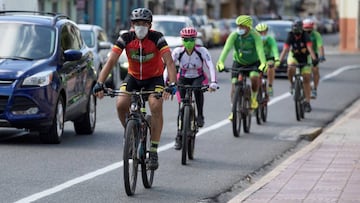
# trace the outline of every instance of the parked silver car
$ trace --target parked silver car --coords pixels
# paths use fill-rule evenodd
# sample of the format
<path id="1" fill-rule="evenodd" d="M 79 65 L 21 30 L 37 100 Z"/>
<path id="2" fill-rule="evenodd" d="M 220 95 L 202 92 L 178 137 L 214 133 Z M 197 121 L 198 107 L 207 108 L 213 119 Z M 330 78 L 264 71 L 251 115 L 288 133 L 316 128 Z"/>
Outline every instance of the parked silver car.
<path id="1" fill-rule="evenodd" d="M 78 24 L 79 28 L 80 28 L 81 34 L 87 46 L 91 49 L 94 54 L 94 65 L 98 75 L 105 64 L 108 57 L 109 52 L 110 52 L 113 45 L 110 41 L 106 33 L 103 28 L 97 25 L 85 24 Z M 120 67 L 120 62 L 113 68 L 113 72 L 109 76 L 105 84 L 109 87 L 118 87 L 121 82 L 120 71 L 119 73 Z"/>

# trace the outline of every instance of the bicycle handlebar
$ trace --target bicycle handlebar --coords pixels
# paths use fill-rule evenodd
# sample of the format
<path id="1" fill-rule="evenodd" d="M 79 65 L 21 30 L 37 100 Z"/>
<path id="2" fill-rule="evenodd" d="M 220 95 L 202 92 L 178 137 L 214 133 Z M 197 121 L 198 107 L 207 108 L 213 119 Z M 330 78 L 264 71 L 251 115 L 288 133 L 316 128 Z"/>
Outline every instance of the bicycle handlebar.
<path id="1" fill-rule="evenodd" d="M 301 67 L 308 66 L 314 66 L 312 64 L 308 63 L 300 63 L 296 64 L 291 64 L 290 66 Z M 288 67 L 289 65 L 286 63 L 282 64 L 281 65 L 281 66 L 286 67 Z"/>
<path id="2" fill-rule="evenodd" d="M 123 91 L 125 90 L 120 90 L 116 89 L 116 90 L 109 88 L 105 88 L 104 91 L 104 95 L 107 96 L 113 97 L 123 95 L 121 94 L 134 95 L 146 95 L 155 94 L 155 97 L 158 98 L 162 97 L 162 92 L 158 92 L 153 90 L 135 90 L 131 92 Z"/>
<path id="3" fill-rule="evenodd" d="M 189 85 L 177 84 L 178 89 L 188 89 L 195 90 L 199 89 L 204 92 L 209 91 L 210 88 L 209 85 Z M 219 87 L 216 88 L 219 89 Z"/>

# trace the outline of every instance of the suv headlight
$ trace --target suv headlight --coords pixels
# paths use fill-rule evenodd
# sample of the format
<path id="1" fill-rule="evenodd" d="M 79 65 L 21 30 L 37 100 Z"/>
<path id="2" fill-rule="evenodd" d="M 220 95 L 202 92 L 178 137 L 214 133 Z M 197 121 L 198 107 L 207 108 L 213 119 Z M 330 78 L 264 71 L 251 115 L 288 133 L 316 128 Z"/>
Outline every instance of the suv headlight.
<path id="1" fill-rule="evenodd" d="M 53 72 L 51 71 L 47 71 L 45 72 L 41 72 L 34 75 L 28 77 L 23 81 L 22 86 L 38 86 L 40 87 L 48 85 L 51 83 L 53 76 Z"/>

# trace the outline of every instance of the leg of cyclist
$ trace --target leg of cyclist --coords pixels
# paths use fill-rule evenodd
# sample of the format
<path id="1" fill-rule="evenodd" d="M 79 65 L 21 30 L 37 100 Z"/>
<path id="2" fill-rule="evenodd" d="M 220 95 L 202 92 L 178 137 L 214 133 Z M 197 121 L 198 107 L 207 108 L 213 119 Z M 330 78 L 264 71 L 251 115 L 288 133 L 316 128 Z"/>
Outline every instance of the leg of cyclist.
<path id="1" fill-rule="evenodd" d="M 259 86 L 259 73 L 256 71 L 251 71 L 249 75 L 251 80 L 251 107 L 252 109 L 256 109 L 258 106 L 257 98 L 257 94 Z"/>
<path id="2" fill-rule="evenodd" d="M 236 71 L 235 71 L 237 68 L 241 66 L 242 65 L 234 61 L 232 67 L 233 70 L 231 74 L 231 82 L 230 99 L 230 109 L 232 109 L 232 104 L 233 106 L 232 102 L 234 97 L 235 89 L 235 85 L 238 80 L 238 75 L 240 74 Z M 232 111 L 227 119 L 232 120 L 233 118 L 233 116 Z"/>
<path id="3" fill-rule="evenodd" d="M 125 128 L 126 122 L 126 117 L 129 112 L 130 100 L 130 96 L 124 93 L 120 96 L 117 97 L 116 104 L 118 116 L 119 119 L 124 128 Z M 128 91 L 128 88 L 132 88 L 134 81 L 133 78 L 128 75 L 124 80 L 120 87 L 120 90 L 125 92 Z"/>
<path id="4" fill-rule="evenodd" d="M 204 125 L 203 104 L 204 106 L 204 93 L 200 90 L 195 90 L 194 92 L 197 109 L 197 122 L 199 127 L 203 127 Z M 198 86 L 202 85 L 202 84 L 204 80 L 205 79 L 203 75 L 193 80 L 193 84 L 194 86 Z"/>
<path id="5" fill-rule="evenodd" d="M 155 170 L 159 167 L 157 151 L 161 136 L 161 134 L 163 126 L 163 100 L 162 98 L 158 98 L 154 97 L 156 96 L 150 95 L 148 99 L 148 103 L 151 114 L 151 144 L 150 149 L 148 166 L 151 170 Z M 164 83 L 163 78 L 164 77 L 160 76 L 159 77 L 155 77 L 147 80 L 142 84 L 146 89 L 151 91 L 152 90 L 156 92 L 162 92 L 164 89 Z"/>
<path id="6" fill-rule="evenodd" d="M 304 66 L 301 71 L 303 78 L 303 82 L 304 92 L 306 103 L 304 104 L 305 112 L 311 112 L 310 97 L 311 99 L 311 67 L 309 66 Z"/>
<path id="7" fill-rule="evenodd" d="M 317 95 L 317 89 L 319 82 L 320 76 L 319 71 L 319 67 L 318 67 L 319 65 L 312 67 L 313 83 L 314 83 L 313 86 L 311 94 L 311 98 L 316 99 Z"/>
<path id="8" fill-rule="evenodd" d="M 267 64 L 268 68 L 267 66 L 267 76 L 268 86 L 267 91 L 269 95 L 269 96 L 273 96 L 273 83 L 275 76 L 275 74 L 274 61 L 270 60 L 272 61 L 268 61 Z"/>
<path id="9" fill-rule="evenodd" d="M 288 55 L 287 61 L 288 67 L 287 71 L 288 79 L 290 83 L 290 93 L 292 94 L 294 93 L 294 89 L 293 78 L 296 72 L 296 66 L 294 65 L 298 64 L 298 61 L 293 57 L 291 51 Z"/>

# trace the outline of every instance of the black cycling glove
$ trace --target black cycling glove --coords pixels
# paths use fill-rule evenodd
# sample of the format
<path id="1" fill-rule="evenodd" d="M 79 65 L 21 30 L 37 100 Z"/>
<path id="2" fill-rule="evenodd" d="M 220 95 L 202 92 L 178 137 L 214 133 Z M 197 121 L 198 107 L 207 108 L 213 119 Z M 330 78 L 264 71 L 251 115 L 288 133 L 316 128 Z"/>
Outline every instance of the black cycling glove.
<path id="1" fill-rule="evenodd" d="M 97 82 L 94 86 L 92 90 L 93 93 L 95 94 L 101 91 L 104 91 L 105 89 L 105 85 L 102 83 Z"/>
<path id="2" fill-rule="evenodd" d="M 317 59 L 313 60 L 315 59 L 312 60 L 312 65 L 315 66 L 317 66 L 319 62 L 319 60 Z"/>
<path id="3" fill-rule="evenodd" d="M 171 83 L 170 85 L 165 88 L 165 91 L 171 94 L 172 95 L 174 95 L 175 94 L 177 90 L 176 85 L 175 83 Z"/>

